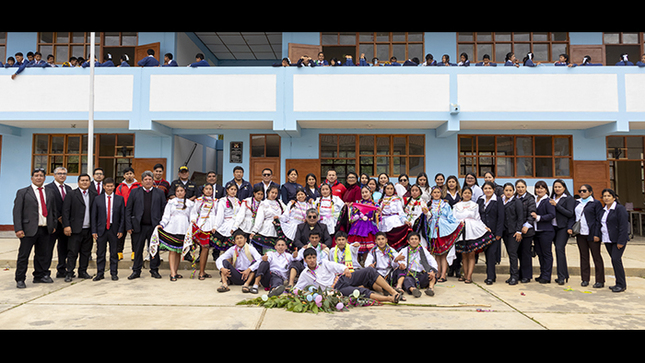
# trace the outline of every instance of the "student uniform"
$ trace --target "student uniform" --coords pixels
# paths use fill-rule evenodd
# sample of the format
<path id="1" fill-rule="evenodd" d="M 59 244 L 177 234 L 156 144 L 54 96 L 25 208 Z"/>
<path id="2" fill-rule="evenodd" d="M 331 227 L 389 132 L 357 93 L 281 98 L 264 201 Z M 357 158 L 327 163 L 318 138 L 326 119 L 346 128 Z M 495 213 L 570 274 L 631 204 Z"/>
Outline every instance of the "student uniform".
<path id="1" fill-rule="evenodd" d="M 626 289 L 626 279 L 624 267 L 622 261 L 622 256 L 629 238 L 629 220 L 628 213 L 625 207 L 616 201 L 611 206 L 607 205 L 603 208 L 603 214 L 601 218 L 601 242 L 603 242 L 610 256 L 616 280 L 615 288 Z M 619 249 L 617 245 L 624 245 Z"/>
<path id="2" fill-rule="evenodd" d="M 159 62 L 154 56 L 150 55 L 148 55 L 142 59 L 137 62 L 137 65 L 143 67 L 152 67 L 159 66 Z"/>
<path id="3" fill-rule="evenodd" d="M 71 235 L 68 240 L 67 263 L 66 273 L 67 277 L 71 278 L 75 268 L 77 259 L 78 259 L 78 273 L 79 277 L 86 277 L 91 253 L 93 245 L 93 239 L 91 233 L 91 209 L 95 196 L 87 190 L 77 188 L 67 195 L 63 202 L 62 217 L 62 223 L 64 228 L 71 227 Z"/>
<path id="4" fill-rule="evenodd" d="M 51 253 L 53 257 L 53 250 L 55 243 L 57 248 L 58 262 L 56 267 L 57 271 L 56 277 L 64 277 L 66 273 L 67 261 L 68 237 L 64 233 L 62 223 L 59 219 L 57 222 L 56 231 L 51 234 L 51 246 L 52 250 Z M 55 207 L 56 207 L 58 216 L 62 216 L 63 197 L 65 197 L 74 190 L 67 184 L 60 184 L 55 181 L 45 185 L 45 188 L 54 192 Z"/>
<path id="5" fill-rule="evenodd" d="M 270 290 L 279 286 L 284 285 L 285 280 L 288 280 L 289 276 L 289 267 L 293 259 L 292 254 L 287 251 L 280 254 L 276 251 L 270 251 L 266 253 L 267 257 L 267 262 L 259 259 L 251 266 L 251 270 L 255 271 L 256 277 L 260 277 L 260 282 L 262 285 Z"/>
<path id="6" fill-rule="evenodd" d="M 218 270 L 225 268 L 229 269 L 231 274 L 228 278 L 227 284 L 240 285 L 244 285 L 244 280 L 242 280 L 242 272 L 253 265 L 257 261 L 261 260 L 262 256 L 260 254 L 253 246 L 246 242 L 245 245 L 241 248 L 236 245 L 229 248 L 216 259 L 216 266 Z"/>
<path id="7" fill-rule="evenodd" d="M 480 217 L 486 226 L 490 229 L 492 234 L 501 238 L 495 240 L 485 249 L 487 278 L 486 280 L 494 282 L 496 279 L 495 265 L 501 261 L 501 250 L 500 245 L 504 230 L 504 206 L 500 198 L 495 194 L 493 194 L 487 203 L 485 195 L 478 199 Z"/>
<path id="8" fill-rule="evenodd" d="M 94 198 L 94 203 L 91 210 L 91 232 L 98 235 L 96 242 L 97 246 L 96 256 L 97 254 L 97 278 L 103 277 L 105 270 L 107 246 L 109 242 L 110 264 L 110 274 L 114 280 L 118 274 L 118 233 L 125 234 L 125 202 L 123 197 L 113 193 L 110 195 L 103 193 Z"/>
<path id="9" fill-rule="evenodd" d="M 115 194 L 124 197 L 124 202 L 127 208 L 128 199 L 131 193 L 134 189 L 139 187 L 142 185 L 138 181 L 134 180 L 132 184 L 129 185 L 124 181 L 117 186 L 115 190 Z M 117 249 L 120 254 L 124 251 L 124 246 L 126 237 L 125 233 L 119 240 Z M 131 238 L 131 244 L 133 247 L 133 241 Z M 134 249 L 133 252 L 134 254 Z"/>
<path id="10" fill-rule="evenodd" d="M 576 202 L 575 212 L 576 214 L 576 221 L 580 221 L 580 233 L 576 236 L 576 240 L 579 251 L 580 261 L 581 278 L 583 282 L 589 282 L 591 270 L 590 259 L 589 255 L 590 251 L 594 263 L 595 279 L 596 283 L 605 283 L 604 264 L 601 252 L 601 242 L 594 242 L 594 237 L 601 237 L 600 227 L 601 228 L 600 222 L 603 212 L 603 207 L 600 201 L 594 199 L 590 196 L 588 200 L 580 200 Z"/>
<path id="11" fill-rule="evenodd" d="M 510 279 L 507 281 L 516 284 L 519 280 L 519 260 L 518 251 L 520 242 L 515 239 L 514 235 L 519 232 L 521 235 L 522 226 L 525 219 L 524 212 L 524 207 L 520 199 L 513 195 L 509 200 L 504 195 L 501 200 L 504 204 L 505 217 L 504 218 L 504 234 L 503 239 L 509 259 L 509 269 Z"/>
<path id="12" fill-rule="evenodd" d="M 535 232 L 533 225 L 534 219 L 531 214 L 531 213 L 536 211 L 535 197 L 530 192 L 526 192 L 522 195 L 515 195 L 522 202 L 524 211 L 524 219 L 522 222 L 522 227 L 528 227 L 527 232 L 522 234 L 522 239 L 519 246 L 519 276 L 521 281 L 528 282 L 532 277 L 532 243 Z"/>
<path id="13" fill-rule="evenodd" d="M 211 65 L 205 60 L 203 58 L 202 60 L 195 62 L 191 63 L 190 66 L 191 67 L 207 67 Z"/>
<path id="14" fill-rule="evenodd" d="M 549 197 L 545 195 L 544 197 L 538 200 L 536 195 L 536 212 L 537 216 L 534 222 L 535 235 L 533 239 L 534 243 L 534 247 L 538 257 L 540 265 L 540 281 L 546 281 L 550 282 L 552 273 L 553 260 L 552 249 L 552 245 L 555 235 L 555 230 L 552 221 L 555 217 L 555 207 L 549 203 Z"/>
<path id="15" fill-rule="evenodd" d="M 262 201 L 259 206 L 251 233 L 255 235 L 251 242 L 259 248 L 266 248 L 273 249 L 277 238 L 284 236 L 279 221 L 275 221 L 274 216 L 281 216 L 287 208 L 279 199 L 271 200 L 267 199 Z"/>
<path id="16" fill-rule="evenodd" d="M 171 60 L 166 64 L 163 64 L 162 67 L 176 67 L 178 66 L 177 62 L 173 59 Z"/>
<path id="17" fill-rule="evenodd" d="M 569 237 L 568 230 L 571 229 L 575 221 L 575 199 L 571 196 L 564 194 L 559 198 L 555 199 L 556 203 L 555 208 L 556 212 L 556 216 L 553 221 L 555 232 L 554 240 L 556 255 L 557 275 L 559 280 L 563 281 L 569 278 L 566 254 L 566 247 Z"/>

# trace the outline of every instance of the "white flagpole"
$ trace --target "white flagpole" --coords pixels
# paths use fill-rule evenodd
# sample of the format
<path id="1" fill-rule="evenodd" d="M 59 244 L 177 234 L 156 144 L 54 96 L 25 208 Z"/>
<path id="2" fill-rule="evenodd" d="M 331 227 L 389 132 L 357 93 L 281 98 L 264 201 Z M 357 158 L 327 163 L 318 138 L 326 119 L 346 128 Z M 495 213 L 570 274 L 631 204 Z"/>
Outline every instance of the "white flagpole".
<path id="1" fill-rule="evenodd" d="M 95 31 L 90 33 L 91 40 L 90 45 L 91 45 L 90 52 L 90 73 L 89 96 L 89 108 L 88 131 L 88 145 L 87 168 L 87 172 L 89 175 L 93 175 L 94 163 L 94 152 L 93 154 L 94 146 L 94 84 L 95 52 Z"/>

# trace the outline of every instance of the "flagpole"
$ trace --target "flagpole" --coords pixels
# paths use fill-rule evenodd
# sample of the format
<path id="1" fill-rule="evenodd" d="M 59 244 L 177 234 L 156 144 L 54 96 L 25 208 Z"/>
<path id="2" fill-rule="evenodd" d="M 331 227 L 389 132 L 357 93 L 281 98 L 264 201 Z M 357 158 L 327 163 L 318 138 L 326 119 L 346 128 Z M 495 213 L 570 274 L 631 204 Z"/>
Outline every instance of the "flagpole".
<path id="1" fill-rule="evenodd" d="M 88 145 L 87 168 L 87 173 L 93 176 L 94 162 L 94 93 L 94 89 L 95 47 L 95 32 L 91 32 L 90 35 L 91 39 L 90 44 L 90 71 L 89 94 L 89 107 L 88 130 Z"/>

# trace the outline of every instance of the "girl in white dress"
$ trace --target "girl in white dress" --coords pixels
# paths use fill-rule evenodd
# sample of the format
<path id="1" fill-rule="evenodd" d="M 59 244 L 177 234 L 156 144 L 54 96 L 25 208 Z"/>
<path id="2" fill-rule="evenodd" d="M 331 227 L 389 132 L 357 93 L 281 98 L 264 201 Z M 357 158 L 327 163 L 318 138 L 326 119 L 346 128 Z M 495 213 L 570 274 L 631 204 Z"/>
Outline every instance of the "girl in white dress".
<path id="1" fill-rule="evenodd" d="M 209 252 L 212 243 L 213 232 L 215 232 L 215 223 L 217 199 L 213 197 L 213 188 L 212 184 L 208 183 L 204 185 L 201 196 L 194 201 L 194 206 L 191 211 L 191 227 L 189 230 L 192 235 L 193 245 L 193 251 L 197 246 L 201 247 L 199 262 L 199 279 L 203 280 L 212 276 L 206 273 L 205 270 Z"/>
<path id="2" fill-rule="evenodd" d="M 254 224 L 251 230 L 250 239 L 259 251 L 262 249 L 271 250 L 275 250 L 275 243 L 280 238 L 287 239 L 281 227 L 279 218 L 283 214 L 287 207 L 282 201 L 278 199 L 279 191 L 277 186 L 273 185 L 267 189 L 267 198 L 261 202 L 256 215 Z M 291 244 L 288 241 L 288 246 Z"/>
<path id="3" fill-rule="evenodd" d="M 234 245 L 234 241 L 231 237 L 234 231 L 233 226 L 235 223 L 235 217 L 240 207 L 240 202 L 237 197 L 238 188 L 236 182 L 230 182 L 225 187 L 226 196 L 218 200 L 217 205 L 216 217 L 214 224 L 214 240 L 216 248 L 221 251 L 225 251 Z"/>
<path id="4" fill-rule="evenodd" d="M 422 190 L 420 186 L 416 184 L 413 184 L 410 190 L 411 196 L 405 199 L 404 208 L 405 214 L 408 221 L 414 230 L 418 230 L 417 229 L 414 224 L 417 223 L 419 217 L 427 213 L 428 211 L 427 204 L 423 198 L 423 194 Z M 422 236 L 420 236 L 420 243 L 424 248 L 428 248 L 426 239 Z"/>
<path id="5" fill-rule="evenodd" d="M 326 225 L 329 233 L 332 237 L 335 234 L 336 228 L 341 211 L 344 205 L 344 203 L 340 197 L 332 195 L 331 187 L 327 184 L 321 184 L 320 191 L 321 197 L 317 198 L 314 203 L 314 207 L 318 209 L 320 221 Z"/>
<path id="6" fill-rule="evenodd" d="M 185 198 L 186 192 L 183 185 L 178 185 L 175 191 L 175 198 L 170 199 L 166 204 L 162 218 L 159 225 L 155 229 L 151 238 L 150 249 L 152 257 L 157 253 L 158 249 L 169 251 L 170 280 L 174 281 L 184 276 L 178 275 L 178 269 L 181 258 L 181 256 L 189 251 L 192 244 L 192 238 L 186 238 L 187 232 L 191 228 L 190 219 L 191 212 L 194 202 Z"/>
<path id="7" fill-rule="evenodd" d="M 395 187 L 390 181 L 384 186 L 384 194 L 379 202 L 379 208 L 380 219 L 378 223 L 378 228 L 380 232 L 385 232 L 388 238 L 388 244 L 395 249 L 399 250 L 407 244 L 407 236 L 411 225 L 403 208 L 403 199 L 396 194 Z"/>
<path id="8" fill-rule="evenodd" d="M 234 219 L 234 222 L 231 233 L 236 230 L 240 229 L 247 234 L 250 234 L 252 229 L 259 206 L 264 198 L 264 187 L 261 185 L 254 187 L 253 195 L 241 201 L 240 207 Z"/>
<path id="9" fill-rule="evenodd" d="M 307 194 L 303 187 L 301 187 L 296 189 L 295 195 L 296 199 L 289 201 L 284 212 L 280 218 L 280 224 L 285 235 L 291 242 L 294 239 L 298 225 L 306 221 L 307 211 L 309 209 L 314 208 L 314 204 L 308 201 Z"/>
<path id="10" fill-rule="evenodd" d="M 467 186 L 462 189 L 462 200 L 453 206 L 453 214 L 456 219 L 464 222 L 464 227 L 463 232 L 456 243 L 456 252 L 462 253 L 464 275 L 458 279 L 467 283 L 472 283 L 472 276 L 475 265 L 475 255 L 483 250 L 496 239 L 492 232 L 482 221 L 479 212 L 479 205 L 472 200 L 472 189 Z"/>

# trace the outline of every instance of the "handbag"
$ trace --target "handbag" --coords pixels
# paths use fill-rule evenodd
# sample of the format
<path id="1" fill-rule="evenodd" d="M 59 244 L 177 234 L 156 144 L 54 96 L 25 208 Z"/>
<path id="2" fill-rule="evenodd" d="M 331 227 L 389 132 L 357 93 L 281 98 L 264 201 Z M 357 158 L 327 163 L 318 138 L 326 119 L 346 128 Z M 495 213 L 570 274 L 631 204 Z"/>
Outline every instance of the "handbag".
<path id="1" fill-rule="evenodd" d="M 571 229 L 572 231 L 572 236 L 575 236 L 579 234 L 580 232 L 580 222 L 578 219 L 573 225 Z"/>

